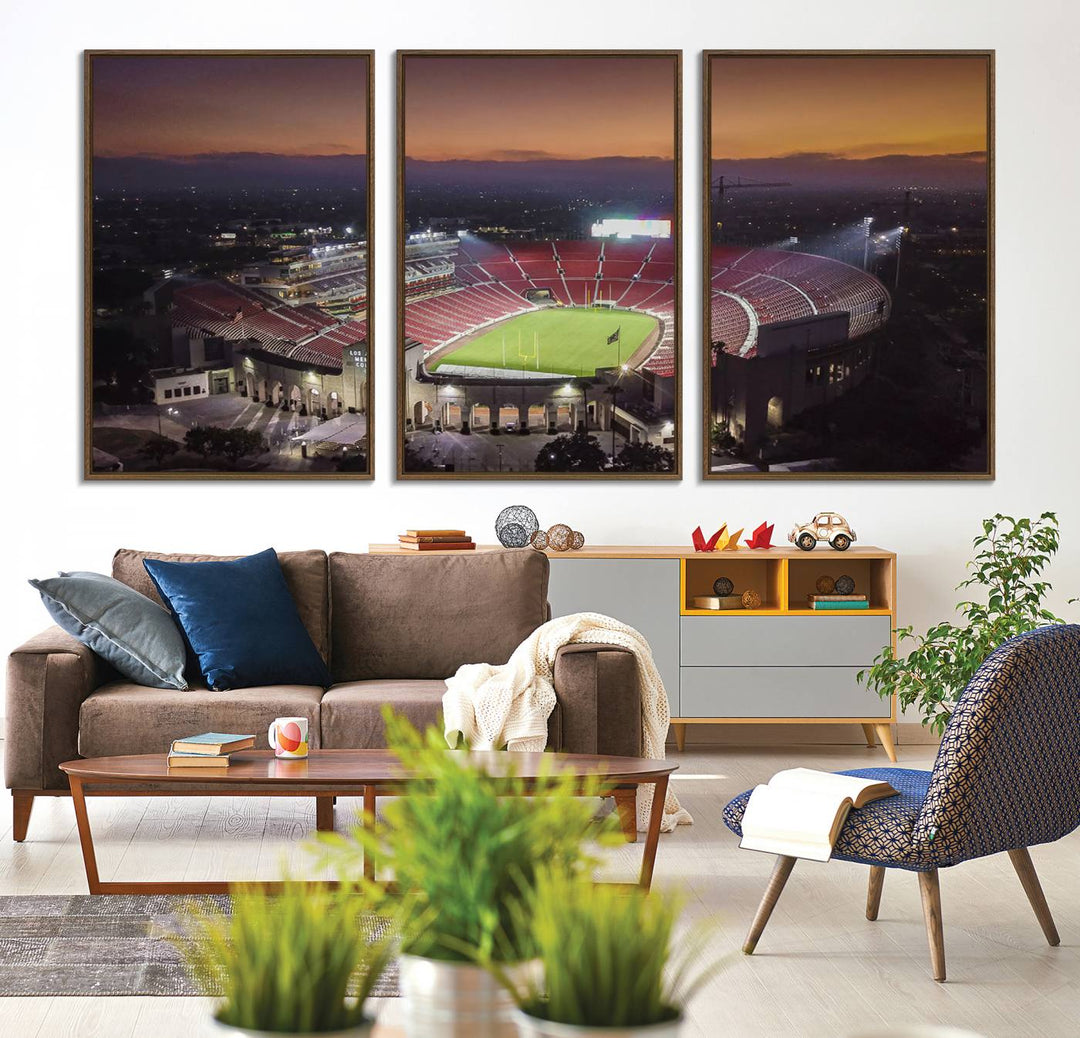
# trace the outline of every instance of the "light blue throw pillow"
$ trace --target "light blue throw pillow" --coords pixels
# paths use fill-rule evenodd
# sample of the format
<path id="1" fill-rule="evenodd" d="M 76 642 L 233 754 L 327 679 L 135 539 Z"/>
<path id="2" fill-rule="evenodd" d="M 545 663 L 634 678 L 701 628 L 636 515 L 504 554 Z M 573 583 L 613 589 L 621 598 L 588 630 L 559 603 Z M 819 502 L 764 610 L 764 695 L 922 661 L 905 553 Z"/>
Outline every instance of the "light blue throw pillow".
<path id="1" fill-rule="evenodd" d="M 126 585 L 108 576 L 90 572 L 70 572 L 48 579 L 28 581 L 39 592 L 47 610 L 58 625 L 107 661 L 125 677 L 145 686 L 184 690 L 188 688 L 184 673 L 186 649 L 182 635 L 168 610 Z"/>

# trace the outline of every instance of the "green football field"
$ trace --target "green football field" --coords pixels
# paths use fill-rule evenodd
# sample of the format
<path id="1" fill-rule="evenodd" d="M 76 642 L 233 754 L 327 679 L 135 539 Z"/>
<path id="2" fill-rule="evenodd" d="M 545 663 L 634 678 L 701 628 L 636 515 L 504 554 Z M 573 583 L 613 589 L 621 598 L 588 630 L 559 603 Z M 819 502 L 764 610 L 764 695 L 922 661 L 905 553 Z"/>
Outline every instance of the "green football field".
<path id="1" fill-rule="evenodd" d="M 658 324 L 650 315 L 635 312 L 577 308 L 553 308 L 523 314 L 505 321 L 442 357 L 430 366 L 433 371 L 444 365 L 468 366 L 549 372 L 567 375 L 592 374 L 597 368 L 612 367 L 628 360 Z M 606 341 L 618 328 L 620 339 L 610 344 Z"/>

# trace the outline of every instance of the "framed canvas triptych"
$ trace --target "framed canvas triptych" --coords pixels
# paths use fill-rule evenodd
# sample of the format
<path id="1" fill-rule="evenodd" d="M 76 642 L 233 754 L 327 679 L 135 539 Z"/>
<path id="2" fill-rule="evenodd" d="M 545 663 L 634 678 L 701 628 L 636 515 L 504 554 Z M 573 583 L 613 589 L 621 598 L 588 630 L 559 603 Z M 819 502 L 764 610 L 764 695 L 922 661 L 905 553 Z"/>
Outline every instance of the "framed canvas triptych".
<path id="1" fill-rule="evenodd" d="M 682 346 L 681 51 L 551 51 L 399 51 L 397 55 L 396 324 L 391 339 L 398 401 L 393 419 L 397 479 L 681 479 L 683 357 L 701 365 L 702 474 L 705 479 L 993 479 L 993 52 L 712 51 L 704 53 L 702 345 L 688 356 Z M 87 478 L 372 478 L 374 438 L 373 52 L 329 51 L 93 51 L 86 54 L 86 303 L 84 472 Z"/>

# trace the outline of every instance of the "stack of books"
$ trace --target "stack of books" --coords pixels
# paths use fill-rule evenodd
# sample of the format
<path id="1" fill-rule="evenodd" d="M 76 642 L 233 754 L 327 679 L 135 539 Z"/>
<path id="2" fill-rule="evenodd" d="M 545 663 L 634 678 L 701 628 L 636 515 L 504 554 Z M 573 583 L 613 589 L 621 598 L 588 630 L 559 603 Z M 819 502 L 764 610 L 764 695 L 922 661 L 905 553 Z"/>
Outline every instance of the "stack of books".
<path id="1" fill-rule="evenodd" d="M 229 766 L 230 753 L 254 747 L 256 736 L 209 732 L 173 741 L 167 759 L 169 767 L 223 768 Z"/>
<path id="2" fill-rule="evenodd" d="M 409 530 L 398 537 L 399 546 L 404 549 L 419 551 L 459 551 L 475 549 L 475 544 L 464 530 L 428 529 Z"/>
<path id="3" fill-rule="evenodd" d="M 816 610 L 857 610 L 870 608 L 867 595 L 811 594 L 807 596 L 809 608 Z"/>

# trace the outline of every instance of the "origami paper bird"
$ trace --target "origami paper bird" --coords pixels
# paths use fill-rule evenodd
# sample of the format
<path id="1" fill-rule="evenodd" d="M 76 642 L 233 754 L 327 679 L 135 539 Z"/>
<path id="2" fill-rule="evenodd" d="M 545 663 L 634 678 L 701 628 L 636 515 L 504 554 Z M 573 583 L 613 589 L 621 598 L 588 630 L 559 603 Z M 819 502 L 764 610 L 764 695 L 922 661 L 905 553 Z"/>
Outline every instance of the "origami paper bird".
<path id="1" fill-rule="evenodd" d="M 771 547 L 771 539 L 774 528 L 774 524 L 767 524 L 763 522 L 754 531 L 750 539 L 746 539 L 746 544 L 752 549 L 767 549 Z"/>
<path id="2" fill-rule="evenodd" d="M 699 525 L 692 533 L 692 541 L 696 552 L 716 552 L 718 543 L 724 535 L 728 525 L 725 523 L 706 541 Z"/>
<path id="3" fill-rule="evenodd" d="M 729 536 L 726 543 L 721 550 L 730 551 L 735 551 L 739 550 L 739 538 L 743 532 L 743 528 L 741 528 Z"/>

